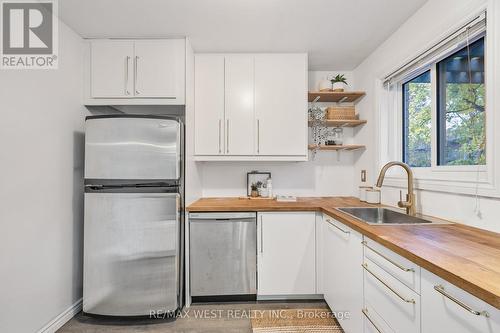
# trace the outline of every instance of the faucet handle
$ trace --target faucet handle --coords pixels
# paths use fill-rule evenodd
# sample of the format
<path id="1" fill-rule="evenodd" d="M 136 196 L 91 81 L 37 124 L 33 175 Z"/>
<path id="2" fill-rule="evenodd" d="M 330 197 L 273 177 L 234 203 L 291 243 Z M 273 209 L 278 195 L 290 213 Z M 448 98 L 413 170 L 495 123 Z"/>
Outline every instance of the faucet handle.
<path id="1" fill-rule="evenodd" d="M 403 200 L 402 195 L 402 190 L 400 190 L 400 202 L 404 201 Z"/>

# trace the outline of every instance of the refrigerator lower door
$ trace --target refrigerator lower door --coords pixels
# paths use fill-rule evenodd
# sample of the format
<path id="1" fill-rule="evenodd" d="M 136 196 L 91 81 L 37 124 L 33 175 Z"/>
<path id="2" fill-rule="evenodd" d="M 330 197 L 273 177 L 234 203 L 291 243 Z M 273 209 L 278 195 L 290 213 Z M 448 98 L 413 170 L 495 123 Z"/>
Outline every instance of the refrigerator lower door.
<path id="1" fill-rule="evenodd" d="M 153 311 L 175 311 L 179 306 L 179 232 L 180 224 L 178 204 L 180 195 L 173 193 L 85 193 L 84 258 L 83 311 L 90 314 L 117 316 L 147 316 Z"/>
<path id="2" fill-rule="evenodd" d="M 177 120 L 162 117 L 140 116 L 131 116 L 99 116 L 87 117 L 86 123 L 85 146 L 85 179 L 90 180 L 108 180 L 145 180 L 149 181 L 158 180 L 177 180 L 180 176 L 181 135 L 180 124 Z"/>

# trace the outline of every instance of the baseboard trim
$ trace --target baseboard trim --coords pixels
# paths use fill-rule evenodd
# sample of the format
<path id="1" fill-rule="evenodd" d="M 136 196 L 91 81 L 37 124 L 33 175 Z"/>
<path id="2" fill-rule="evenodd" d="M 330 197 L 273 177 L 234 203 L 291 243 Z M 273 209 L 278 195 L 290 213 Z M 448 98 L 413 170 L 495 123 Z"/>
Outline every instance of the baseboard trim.
<path id="1" fill-rule="evenodd" d="M 82 310 L 82 298 L 81 298 L 73 304 L 68 308 L 61 313 L 42 328 L 36 333 L 54 333 L 78 313 Z"/>
<path id="2" fill-rule="evenodd" d="M 301 294 L 297 295 L 271 295 L 257 296 L 257 301 L 301 301 L 316 300 L 320 300 L 324 299 L 324 298 L 323 294 Z"/>

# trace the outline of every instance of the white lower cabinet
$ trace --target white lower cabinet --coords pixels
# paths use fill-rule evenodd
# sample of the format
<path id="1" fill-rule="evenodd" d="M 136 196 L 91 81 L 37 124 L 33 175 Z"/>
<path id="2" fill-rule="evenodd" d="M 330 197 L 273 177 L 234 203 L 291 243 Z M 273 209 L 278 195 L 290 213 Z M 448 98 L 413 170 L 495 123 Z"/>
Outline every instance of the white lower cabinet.
<path id="1" fill-rule="evenodd" d="M 363 264 L 364 268 L 364 294 L 365 311 L 377 313 L 387 326 L 396 332 L 415 333 L 420 333 L 420 325 L 421 311 L 420 296 L 397 279 L 381 268 L 366 257 Z M 375 326 L 379 328 L 380 332 L 384 330 L 375 323 L 371 323 Z M 368 320 L 366 314 L 364 320 Z"/>
<path id="2" fill-rule="evenodd" d="M 332 311 L 337 312 L 347 312 L 350 314 L 345 319 L 338 320 L 346 333 L 357 333 L 362 332 L 362 326 L 363 286 L 362 259 L 363 255 L 362 240 L 361 234 L 328 216 L 324 214 L 323 221 L 323 239 L 322 241 L 324 250 L 322 254 L 324 262 L 323 267 L 323 290 L 325 299 Z"/>
<path id="3" fill-rule="evenodd" d="M 487 333 L 500 332 L 500 311 L 472 295 L 440 278 L 432 273 L 422 269 L 422 333 L 440 333 L 444 332 L 463 333 Z"/>
<path id="4" fill-rule="evenodd" d="M 273 298 L 273 296 L 284 296 L 311 295 L 316 294 L 316 261 L 315 218 L 315 212 L 266 212 L 258 214 L 258 226 L 257 235 L 258 255 L 257 260 L 258 266 L 257 270 L 258 280 L 257 295 L 261 298 Z"/>

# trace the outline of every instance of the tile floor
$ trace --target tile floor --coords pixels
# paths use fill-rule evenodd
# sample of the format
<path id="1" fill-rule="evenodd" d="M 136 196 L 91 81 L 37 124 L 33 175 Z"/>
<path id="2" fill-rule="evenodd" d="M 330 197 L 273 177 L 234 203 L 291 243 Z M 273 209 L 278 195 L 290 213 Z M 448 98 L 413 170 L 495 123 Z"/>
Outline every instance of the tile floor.
<path id="1" fill-rule="evenodd" d="M 233 304 L 200 304 L 194 305 L 189 308 L 189 312 L 184 311 L 182 317 L 174 321 L 166 321 L 158 319 L 137 321 L 133 322 L 121 322 L 109 320 L 105 320 L 88 317 L 80 313 L 63 326 L 57 333 L 113 333 L 117 332 L 124 333 L 141 333 L 145 332 L 150 333 L 210 333 L 222 332 L 233 333 L 252 333 L 249 315 L 251 310 L 289 309 L 300 308 L 327 308 L 326 302 L 322 301 L 307 302 L 266 302 Z"/>

